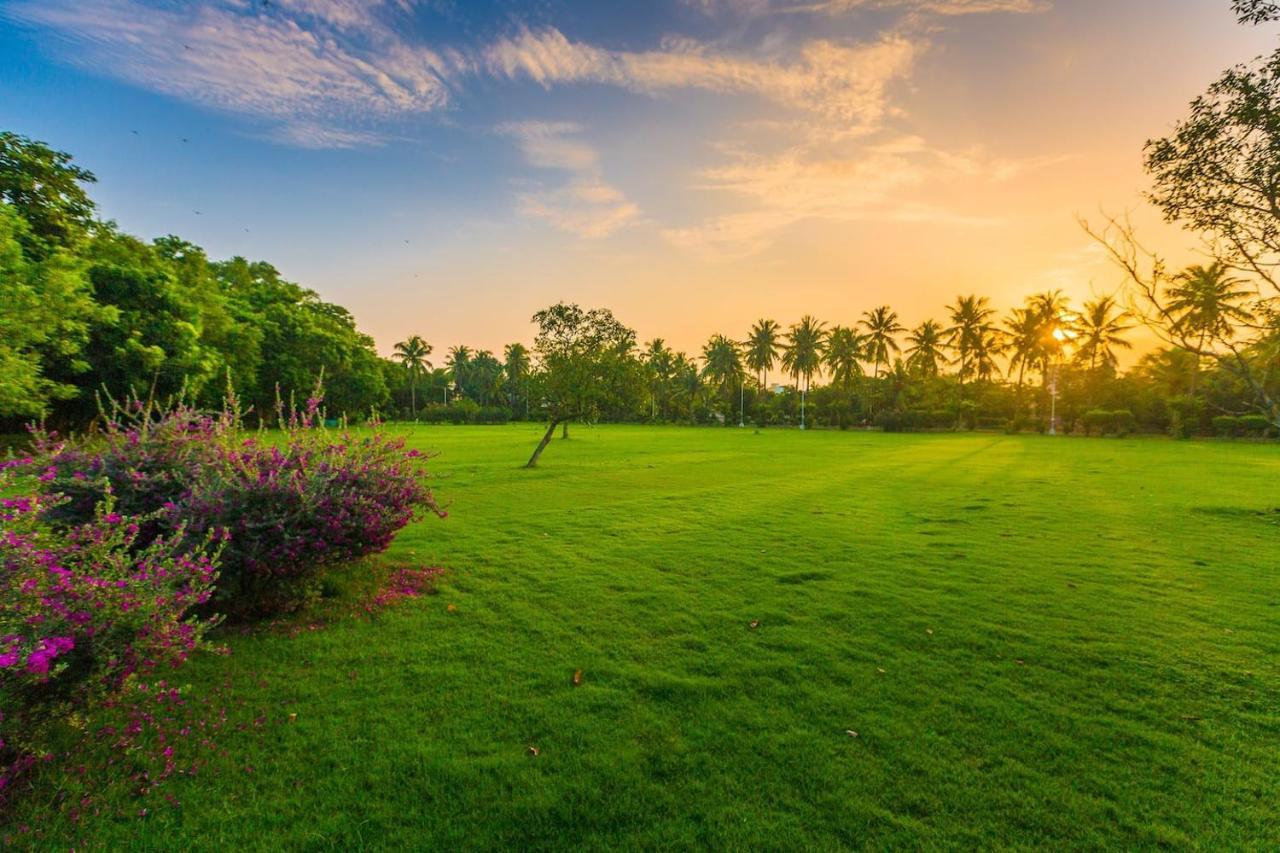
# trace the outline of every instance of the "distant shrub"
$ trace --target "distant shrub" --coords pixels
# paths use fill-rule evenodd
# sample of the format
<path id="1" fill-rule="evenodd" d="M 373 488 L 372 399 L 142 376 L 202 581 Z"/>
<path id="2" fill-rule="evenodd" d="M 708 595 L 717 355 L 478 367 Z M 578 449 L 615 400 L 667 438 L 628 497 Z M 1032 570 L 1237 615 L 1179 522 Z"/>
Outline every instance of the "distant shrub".
<path id="1" fill-rule="evenodd" d="M 1125 436 L 1133 433 L 1136 428 L 1136 420 L 1132 412 L 1125 410 L 1117 410 L 1113 411 L 1098 409 L 1087 411 L 1080 419 L 1080 423 L 1085 435 L 1102 435 Z"/>
<path id="2" fill-rule="evenodd" d="M 1137 430 L 1137 423 L 1135 415 L 1130 410 L 1116 410 L 1111 413 L 1112 416 L 1110 424 L 1113 434 L 1120 437 L 1131 435 Z"/>
<path id="3" fill-rule="evenodd" d="M 490 406 L 480 408 L 476 411 L 473 422 L 478 424 L 499 425 L 508 423 L 512 418 L 512 414 L 511 410 L 505 407 Z"/>
<path id="4" fill-rule="evenodd" d="M 87 523 L 108 499 L 145 518 L 138 535 L 141 545 L 159 537 L 178 538 L 193 544 L 212 534 L 228 534 L 217 591 L 217 607 L 236 616 L 262 615 L 294 608 L 315 589 L 321 567 L 385 549 L 397 531 L 424 510 L 443 515 L 428 488 L 418 452 L 405 452 L 402 440 L 389 437 L 375 425 L 367 434 L 324 429 L 318 399 L 311 399 L 305 411 L 281 417 L 281 432 L 244 437 L 234 411 L 210 416 L 181 405 L 163 414 L 141 406 L 113 412 L 99 435 L 64 443 L 47 436 L 37 436 L 37 464 L 50 471 L 46 494 L 67 493 L 70 499 L 46 512 L 47 519 L 65 526 Z"/>
<path id="5" fill-rule="evenodd" d="M 1245 434 L 1251 437 L 1264 437 L 1271 433 L 1272 429 L 1271 421 L 1266 416 L 1257 414 L 1239 416 L 1238 420 L 1240 430 Z"/>
<path id="6" fill-rule="evenodd" d="M 0 502 L 0 709 L 0 793 L 23 768 L 49 749 L 49 737 L 67 716 L 118 689 L 130 674 L 181 664 L 200 643 L 211 622 L 190 616 L 189 611 L 209 600 L 216 575 L 217 550 L 211 538 L 194 537 L 181 527 L 142 544 L 140 522 L 121 516 L 108 496 L 85 522 L 52 530 L 40 517 L 57 509 L 62 498 L 41 496 L 33 484 L 15 484 L 12 472 L 0 478 L 0 488 L 11 496 Z M 40 488 L 52 479 L 45 468 Z"/>
<path id="7" fill-rule="evenodd" d="M 1213 417 L 1212 422 L 1215 433 L 1221 437 L 1238 437 L 1241 433 L 1241 428 L 1240 419 L 1234 416 L 1228 415 L 1222 415 Z"/>

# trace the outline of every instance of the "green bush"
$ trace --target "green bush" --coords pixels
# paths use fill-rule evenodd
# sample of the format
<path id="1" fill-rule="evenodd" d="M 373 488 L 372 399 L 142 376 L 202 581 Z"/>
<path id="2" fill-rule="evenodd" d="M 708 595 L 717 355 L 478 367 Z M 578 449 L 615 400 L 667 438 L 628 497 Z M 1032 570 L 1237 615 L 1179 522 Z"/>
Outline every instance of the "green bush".
<path id="1" fill-rule="evenodd" d="M 1251 437 L 1264 437 L 1271 433 L 1271 422 L 1266 416 L 1257 414 L 1243 415 L 1238 418 L 1239 428 L 1245 434 Z"/>
<path id="2" fill-rule="evenodd" d="M 1221 437 L 1237 437 L 1240 433 L 1240 419 L 1234 416 L 1226 415 L 1221 415 L 1213 417 L 1212 422 L 1215 433 Z"/>
<path id="3" fill-rule="evenodd" d="M 1086 436 L 1097 434 L 1101 435 L 1106 433 L 1108 427 L 1111 421 L 1112 413 L 1101 409 L 1095 409 L 1086 412 L 1082 417 L 1082 423 Z"/>

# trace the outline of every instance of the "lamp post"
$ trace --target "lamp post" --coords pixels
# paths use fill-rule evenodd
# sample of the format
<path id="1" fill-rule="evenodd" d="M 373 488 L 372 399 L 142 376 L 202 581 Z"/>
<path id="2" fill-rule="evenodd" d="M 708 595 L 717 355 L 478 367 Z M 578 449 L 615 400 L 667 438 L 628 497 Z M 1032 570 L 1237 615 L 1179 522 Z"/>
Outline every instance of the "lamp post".
<path id="1" fill-rule="evenodd" d="M 1052 336 L 1056 343 L 1057 358 L 1050 366 L 1049 388 L 1051 397 L 1051 415 L 1048 435 L 1057 436 L 1056 423 L 1056 405 L 1059 393 L 1059 386 L 1060 370 L 1065 358 L 1068 345 L 1078 337 L 1078 333 L 1074 330 L 1073 325 L 1079 317 L 1073 313 L 1065 312 L 1058 317 L 1052 332 Z"/>
<path id="2" fill-rule="evenodd" d="M 801 387 L 802 396 L 801 419 L 799 429 L 803 431 L 806 429 L 805 416 L 805 405 L 806 401 L 807 387 Z"/>

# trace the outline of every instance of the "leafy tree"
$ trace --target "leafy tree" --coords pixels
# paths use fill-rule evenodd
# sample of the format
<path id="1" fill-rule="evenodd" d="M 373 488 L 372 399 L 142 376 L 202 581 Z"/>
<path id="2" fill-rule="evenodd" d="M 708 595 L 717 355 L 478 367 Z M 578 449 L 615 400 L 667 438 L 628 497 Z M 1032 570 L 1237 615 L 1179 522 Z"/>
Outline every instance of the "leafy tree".
<path id="1" fill-rule="evenodd" d="M 72 383 L 55 381 L 46 374 L 50 359 L 60 360 L 73 370 L 84 371 L 89 365 L 80 357 L 90 326 L 108 316 L 92 302 L 80 261 L 57 247 L 38 259 L 27 256 L 22 246 L 29 227 L 10 204 L 0 204 L 0 417 L 39 417 L 46 414 L 52 401 L 74 397 L 79 391 Z"/>
<path id="2" fill-rule="evenodd" d="M 803 386 L 801 398 L 801 428 L 805 429 L 805 402 L 813 375 L 820 370 L 824 351 L 826 334 L 824 324 L 809 315 L 805 315 L 799 323 L 793 325 L 788 332 L 783 348 L 782 364 L 797 384 L 803 379 Z"/>
<path id="3" fill-rule="evenodd" d="M 417 415 L 416 403 L 417 387 L 418 381 L 425 370 L 433 366 L 428 358 L 434 348 L 418 335 L 412 335 L 404 341 L 395 344 L 394 349 L 393 359 L 402 365 L 410 380 L 411 400 L 411 410 L 416 421 Z"/>
<path id="4" fill-rule="evenodd" d="M 81 184 L 95 183 L 96 179 L 91 172 L 74 165 L 71 155 L 52 149 L 45 144 L 5 130 L 0 135 L 0 200 L 12 206 L 28 225 L 21 238 L 26 252 L 39 260 L 58 247 L 68 248 L 87 232 L 93 220 L 95 207 Z"/>
<path id="5" fill-rule="evenodd" d="M 629 404 L 635 399 L 640 381 L 639 365 L 634 352 L 636 343 L 635 331 L 621 324 L 608 309 L 585 310 L 575 304 L 559 303 L 534 314 L 533 321 L 539 327 L 533 346 L 538 362 L 537 382 L 538 392 L 548 417 L 548 428 L 526 465 L 534 467 L 558 426 L 574 420 L 593 420 L 604 410 Z"/>
<path id="6" fill-rule="evenodd" d="M 746 365 L 757 375 L 761 388 L 767 386 L 767 375 L 774 365 L 780 353 L 779 325 L 771 319 L 761 319 L 754 324 L 746 345 Z"/>

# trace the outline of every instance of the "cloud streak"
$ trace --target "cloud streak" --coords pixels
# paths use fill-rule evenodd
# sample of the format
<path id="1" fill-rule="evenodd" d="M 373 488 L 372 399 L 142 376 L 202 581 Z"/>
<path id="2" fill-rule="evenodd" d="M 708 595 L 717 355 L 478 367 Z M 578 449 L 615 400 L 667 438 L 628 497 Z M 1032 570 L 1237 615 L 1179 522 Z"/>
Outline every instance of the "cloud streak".
<path id="1" fill-rule="evenodd" d="M 309 147 L 346 147 L 378 141 L 369 123 L 399 114 L 432 112 L 450 103 L 450 91 L 445 81 L 456 69 L 457 58 L 405 43 L 381 17 L 404 10 L 400 4 L 346 0 L 276 0 L 271 12 L 243 2 L 193 5 L 185 8 L 139 0 L 99 0 L 91 3 L 72 0 L 23 0 L 3 6 L 4 17 L 52 33 L 51 48 L 67 62 L 124 79 L 138 86 L 205 106 L 262 120 L 274 125 L 268 136 Z"/>
<path id="2" fill-rule="evenodd" d="M 922 46 L 903 37 L 890 35 L 870 43 L 847 45 L 818 39 L 803 46 L 797 59 L 791 63 L 771 62 L 711 51 L 687 40 L 669 40 L 662 50 L 643 52 L 613 51 L 571 40 L 553 27 L 500 40 L 484 51 L 484 63 L 492 74 L 511 79 L 527 79 L 546 87 L 559 84 L 592 83 L 612 85 L 649 95 L 693 88 L 723 94 L 753 94 L 844 122 L 871 125 L 885 114 L 888 84 L 907 75 Z"/>

